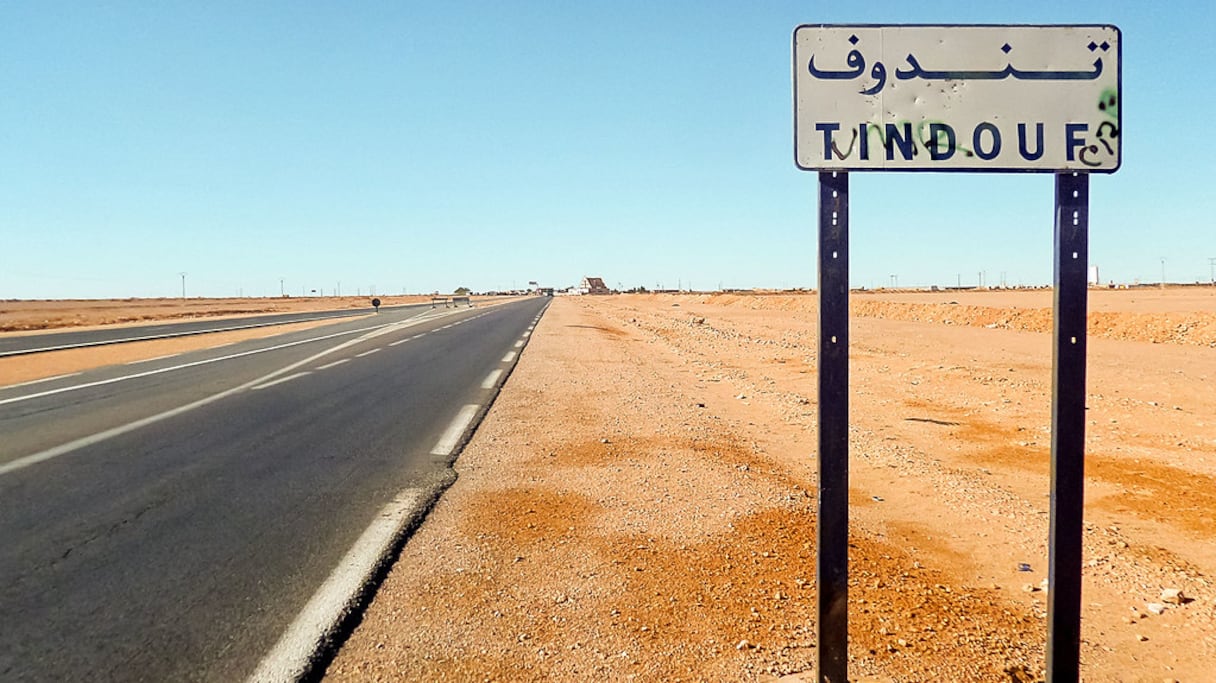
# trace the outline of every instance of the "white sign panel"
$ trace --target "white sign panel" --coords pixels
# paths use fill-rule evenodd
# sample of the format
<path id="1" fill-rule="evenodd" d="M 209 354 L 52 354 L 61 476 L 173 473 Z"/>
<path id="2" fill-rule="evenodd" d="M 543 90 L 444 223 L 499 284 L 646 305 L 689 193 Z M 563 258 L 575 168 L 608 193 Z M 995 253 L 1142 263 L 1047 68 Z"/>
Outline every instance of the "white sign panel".
<path id="1" fill-rule="evenodd" d="M 797 27 L 793 37 L 796 166 L 805 170 L 1113 172 L 1119 168 L 1121 153 L 1121 33 L 1115 26 L 806 26 Z"/>

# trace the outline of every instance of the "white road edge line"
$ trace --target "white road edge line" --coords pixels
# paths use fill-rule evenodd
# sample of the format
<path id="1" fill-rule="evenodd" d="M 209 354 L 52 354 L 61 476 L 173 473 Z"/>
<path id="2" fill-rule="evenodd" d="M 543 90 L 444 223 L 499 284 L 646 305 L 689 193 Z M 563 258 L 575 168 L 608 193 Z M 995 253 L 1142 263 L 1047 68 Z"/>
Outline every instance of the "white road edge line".
<path id="1" fill-rule="evenodd" d="M 507 363 L 513 362 L 518 354 L 516 351 L 510 351 L 503 357 L 502 362 Z"/>
<path id="2" fill-rule="evenodd" d="M 274 380 L 257 386 L 251 387 L 252 392 L 268 388 L 280 384 L 311 374 L 309 371 L 305 371 L 280 378 Z"/>
<path id="3" fill-rule="evenodd" d="M 355 355 L 356 358 L 362 358 L 379 352 L 382 348 L 375 348 Z"/>
<path id="4" fill-rule="evenodd" d="M 324 370 L 332 368 L 341 365 L 350 361 L 350 358 L 344 358 L 318 367 L 317 370 Z"/>
<path id="5" fill-rule="evenodd" d="M 437 444 L 431 451 L 431 455 L 444 456 L 450 455 L 455 449 L 461 438 L 481 406 L 474 404 L 468 404 L 463 407 L 443 434 Z"/>
<path id="6" fill-rule="evenodd" d="M 503 373 L 503 369 L 494 369 L 481 384 L 482 389 L 490 389 L 495 385 Z"/>
<path id="7" fill-rule="evenodd" d="M 347 609 L 348 602 L 365 584 L 409 517 L 418 513 L 424 504 L 424 489 L 412 488 L 403 491 L 380 511 L 286 630 L 272 649 L 260 662 L 256 671 L 247 679 L 248 683 L 275 683 L 299 680 L 307 671 L 314 653 L 335 628 Z"/>

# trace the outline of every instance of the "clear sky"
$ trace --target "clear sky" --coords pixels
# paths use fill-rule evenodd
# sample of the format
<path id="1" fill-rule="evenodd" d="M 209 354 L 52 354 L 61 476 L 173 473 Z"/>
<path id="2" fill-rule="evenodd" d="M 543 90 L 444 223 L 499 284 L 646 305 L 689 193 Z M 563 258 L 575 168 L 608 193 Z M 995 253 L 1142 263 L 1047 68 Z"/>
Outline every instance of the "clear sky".
<path id="1" fill-rule="evenodd" d="M 561 288 L 593 274 L 614 287 L 813 287 L 816 281 L 816 176 L 793 165 L 790 34 L 799 23 L 1114 23 L 1123 31 L 1123 165 L 1119 173 L 1091 178 L 1091 258 L 1104 280 L 1157 282 L 1164 266 L 1168 281 L 1207 281 L 1216 251 L 1216 140 L 1208 116 L 1216 116 L 1216 3 L 1070 0 L 867 2 L 231 2 L 0 2 L 0 299 L 180 296 L 183 271 L 190 296 L 270 295 L 308 290 L 393 293 L 522 287 L 530 280 Z M 1052 175 L 855 173 L 851 177 L 851 275 L 856 286 L 909 285 L 998 283 L 1049 284 L 1052 276 Z"/>

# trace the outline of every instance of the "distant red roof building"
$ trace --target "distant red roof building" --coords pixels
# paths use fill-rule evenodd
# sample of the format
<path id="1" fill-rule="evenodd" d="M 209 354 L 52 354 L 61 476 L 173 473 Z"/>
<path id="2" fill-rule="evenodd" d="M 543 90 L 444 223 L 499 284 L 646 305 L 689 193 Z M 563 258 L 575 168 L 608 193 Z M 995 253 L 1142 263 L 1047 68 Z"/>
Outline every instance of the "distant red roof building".
<path id="1" fill-rule="evenodd" d="M 588 294 L 597 295 L 610 294 L 611 292 L 604 282 L 602 278 L 596 277 L 584 277 L 579 287 L 580 294 Z"/>

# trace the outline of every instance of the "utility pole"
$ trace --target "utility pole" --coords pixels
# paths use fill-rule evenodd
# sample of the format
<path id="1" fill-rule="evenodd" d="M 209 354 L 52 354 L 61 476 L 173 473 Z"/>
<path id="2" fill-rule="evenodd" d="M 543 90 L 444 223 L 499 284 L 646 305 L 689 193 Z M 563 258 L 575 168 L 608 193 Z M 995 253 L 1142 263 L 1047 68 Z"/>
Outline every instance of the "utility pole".
<path id="1" fill-rule="evenodd" d="M 1216 257 L 1209 257 L 1210 273 L 1210 280 L 1212 284 L 1216 285 Z"/>
<path id="2" fill-rule="evenodd" d="M 1163 290 L 1165 287 L 1166 280 L 1165 269 L 1165 263 L 1166 259 L 1163 257 L 1160 258 L 1161 270 L 1161 282 L 1160 286 Z"/>
<path id="3" fill-rule="evenodd" d="M 281 298 L 285 297 L 285 288 L 284 290 L 285 283 L 285 279 L 281 277 L 280 278 L 280 294 Z"/>
<path id="4" fill-rule="evenodd" d="M 180 272 L 179 274 L 181 278 L 181 296 L 183 299 L 186 298 L 186 280 L 187 272 Z"/>

